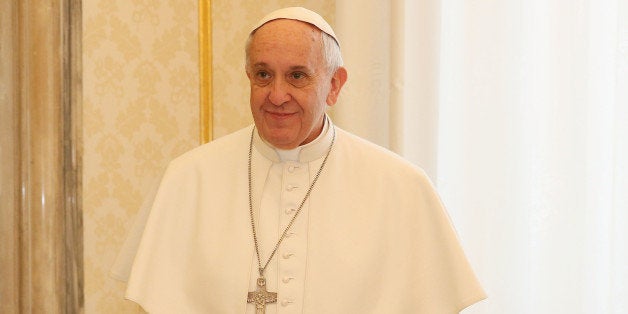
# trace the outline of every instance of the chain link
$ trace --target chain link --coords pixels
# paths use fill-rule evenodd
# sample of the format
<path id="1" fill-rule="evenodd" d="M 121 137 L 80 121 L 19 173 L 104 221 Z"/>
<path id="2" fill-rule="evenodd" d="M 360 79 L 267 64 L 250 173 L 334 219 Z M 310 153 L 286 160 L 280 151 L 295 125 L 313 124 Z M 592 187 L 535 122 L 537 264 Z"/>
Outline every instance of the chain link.
<path id="1" fill-rule="evenodd" d="M 333 135 L 330 145 L 322 163 L 305 195 L 299 206 L 275 245 L 274 248 L 264 266 L 262 268 L 256 229 L 254 219 L 252 196 L 252 187 L 253 183 L 252 178 L 252 154 L 253 140 L 255 131 L 255 127 L 253 127 L 249 146 L 248 159 L 248 180 L 249 204 L 250 220 L 252 229 L 253 237 L 258 264 L 258 269 L 261 277 L 263 277 L 263 273 L 276 253 L 280 245 L 286 236 L 310 195 L 327 161 L 335 142 L 336 134 L 335 126 L 332 125 Z"/>

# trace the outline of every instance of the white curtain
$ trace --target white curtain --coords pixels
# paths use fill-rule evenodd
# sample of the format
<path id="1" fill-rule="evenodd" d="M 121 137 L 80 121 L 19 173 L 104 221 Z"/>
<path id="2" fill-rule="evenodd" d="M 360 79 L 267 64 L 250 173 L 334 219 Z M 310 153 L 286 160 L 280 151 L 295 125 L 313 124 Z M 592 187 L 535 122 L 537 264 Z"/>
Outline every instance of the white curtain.
<path id="1" fill-rule="evenodd" d="M 435 182 L 456 226 L 468 256 L 489 296 L 487 300 L 467 309 L 464 313 L 628 313 L 628 1 L 624 0 L 423 0 L 364 1 L 336 0 L 336 26 L 350 79 L 332 115 L 337 124 L 396 151 L 425 169 Z"/>

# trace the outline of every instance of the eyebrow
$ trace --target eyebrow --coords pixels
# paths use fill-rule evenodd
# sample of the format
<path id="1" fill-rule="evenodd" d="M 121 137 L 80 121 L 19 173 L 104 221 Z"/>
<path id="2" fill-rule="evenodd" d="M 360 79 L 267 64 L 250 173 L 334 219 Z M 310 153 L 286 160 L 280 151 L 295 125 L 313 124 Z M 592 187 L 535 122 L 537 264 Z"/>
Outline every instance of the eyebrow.
<path id="1" fill-rule="evenodd" d="M 259 62 L 252 65 L 253 68 L 258 68 L 267 67 L 267 64 L 264 62 Z"/>
<path id="2" fill-rule="evenodd" d="M 309 67 L 303 66 L 291 66 L 290 69 L 292 71 L 297 71 L 310 72 L 314 72 L 308 68 Z"/>

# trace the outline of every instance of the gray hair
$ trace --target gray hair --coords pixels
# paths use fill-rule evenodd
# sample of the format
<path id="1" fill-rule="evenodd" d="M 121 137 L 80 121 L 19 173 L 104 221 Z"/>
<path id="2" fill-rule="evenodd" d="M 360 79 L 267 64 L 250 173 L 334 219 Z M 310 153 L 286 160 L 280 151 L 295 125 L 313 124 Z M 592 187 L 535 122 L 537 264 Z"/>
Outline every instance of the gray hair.
<path id="1" fill-rule="evenodd" d="M 324 61 L 329 72 L 333 74 L 340 67 L 344 65 L 339 45 L 333 37 L 325 32 L 321 31 L 322 52 Z M 250 47 L 255 31 L 253 31 L 248 37 L 245 46 L 245 65 L 247 69 L 249 66 L 249 55 Z"/>

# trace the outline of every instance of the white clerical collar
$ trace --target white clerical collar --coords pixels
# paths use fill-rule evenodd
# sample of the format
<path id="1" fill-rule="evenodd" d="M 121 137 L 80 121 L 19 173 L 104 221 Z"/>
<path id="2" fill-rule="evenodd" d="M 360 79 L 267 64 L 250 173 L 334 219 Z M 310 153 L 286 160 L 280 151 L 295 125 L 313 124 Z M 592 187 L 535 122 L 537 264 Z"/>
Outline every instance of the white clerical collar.
<path id="1" fill-rule="evenodd" d="M 296 161 L 303 162 L 310 162 L 322 157 L 327 151 L 332 140 L 333 132 L 329 132 L 332 125 L 331 121 L 326 114 L 324 121 L 324 125 L 320 135 L 316 139 L 309 143 L 290 150 L 283 150 L 274 147 L 261 138 L 257 130 L 256 131 L 254 137 L 254 147 L 265 157 L 274 162 Z"/>

